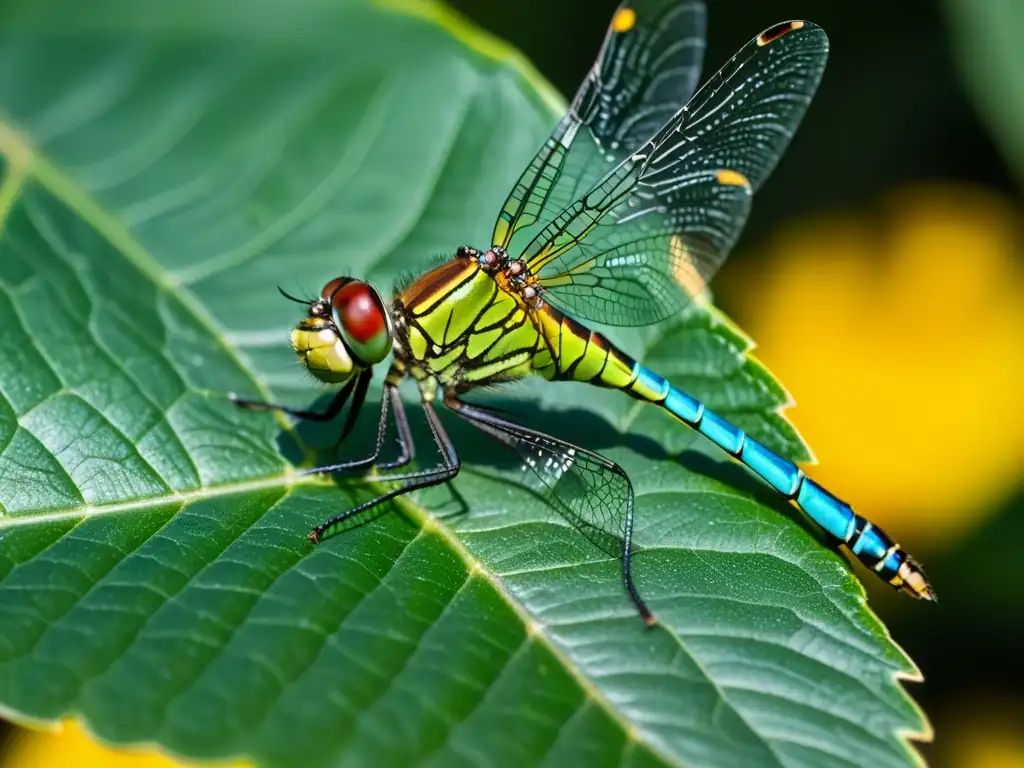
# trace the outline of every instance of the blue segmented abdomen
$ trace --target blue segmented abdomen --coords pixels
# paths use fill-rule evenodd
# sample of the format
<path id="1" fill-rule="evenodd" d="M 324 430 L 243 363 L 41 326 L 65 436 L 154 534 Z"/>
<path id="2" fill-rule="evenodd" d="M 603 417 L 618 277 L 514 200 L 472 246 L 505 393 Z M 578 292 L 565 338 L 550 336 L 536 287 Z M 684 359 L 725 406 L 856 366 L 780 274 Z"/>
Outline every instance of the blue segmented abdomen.
<path id="1" fill-rule="evenodd" d="M 920 566 L 881 529 L 854 512 L 851 507 L 813 481 L 798 467 L 748 436 L 740 429 L 708 409 L 699 401 L 672 386 L 665 379 L 635 362 L 633 379 L 625 389 L 634 397 L 660 405 L 676 418 L 702 434 L 750 469 L 801 509 L 833 538 L 844 545 L 866 565 L 893 586 L 917 597 L 934 600 L 935 595 Z"/>

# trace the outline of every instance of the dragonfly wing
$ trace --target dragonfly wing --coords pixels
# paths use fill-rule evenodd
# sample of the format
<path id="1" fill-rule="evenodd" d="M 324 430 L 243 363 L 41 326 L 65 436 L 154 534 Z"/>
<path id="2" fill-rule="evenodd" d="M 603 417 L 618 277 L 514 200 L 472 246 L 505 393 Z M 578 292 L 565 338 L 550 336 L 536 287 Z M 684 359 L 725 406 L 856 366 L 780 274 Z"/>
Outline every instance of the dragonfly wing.
<path id="1" fill-rule="evenodd" d="M 536 480 L 526 484 L 541 495 L 570 524 L 596 546 L 610 556 L 622 558 L 631 537 L 633 508 L 633 493 L 630 479 L 619 466 L 604 457 L 548 435 L 509 422 L 476 405 L 460 404 L 455 412 L 515 451 L 522 460 L 524 477 Z"/>
<path id="2" fill-rule="evenodd" d="M 789 20 L 766 30 L 749 42 L 704 84 L 679 116 L 656 135 L 651 149 L 657 152 L 660 162 L 651 162 L 648 177 L 653 183 L 661 176 L 672 176 L 678 167 L 709 169 L 728 168 L 745 175 L 755 192 L 761 187 L 788 146 L 812 99 L 825 69 L 829 47 L 828 38 L 821 28 L 809 22 Z"/>
<path id="3" fill-rule="evenodd" d="M 699 293 L 729 253 L 750 210 L 751 190 L 744 177 L 732 171 L 698 171 L 679 175 L 670 185 L 648 186 L 642 178 L 635 180 L 641 170 L 633 168 L 634 180 L 611 180 L 609 195 L 590 195 L 565 212 L 566 222 L 553 222 L 560 230 L 529 261 L 545 290 L 545 298 L 574 316 L 615 326 L 637 326 L 655 323 L 677 312 Z"/>
<path id="4" fill-rule="evenodd" d="M 706 25 L 704 3 L 697 0 L 625 0 L 615 14 L 597 58 L 578 91 L 568 111 L 512 189 L 495 223 L 491 243 L 508 248 L 514 233 L 543 219 L 545 210 L 559 210 L 592 185 L 612 166 L 637 148 L 683 106 L 696 89 L 703 56 Z"/>
<path id="5" fill-rule="evenodd" d="M 660 131 L 571 205 L 561 211 L 527 246 L 523 255 L 553 303 L 583 319 L 618 325 L 645 325 L 675 314 L 700 292 L 725 259 L 745 225 L 752 192 L 764 182 L 788 144 L 804 114 L 823 72 L 828 50 L 828 39 L 818 26 L 804 22 L 788 22 L 765 31 L 740 50 Z"/>

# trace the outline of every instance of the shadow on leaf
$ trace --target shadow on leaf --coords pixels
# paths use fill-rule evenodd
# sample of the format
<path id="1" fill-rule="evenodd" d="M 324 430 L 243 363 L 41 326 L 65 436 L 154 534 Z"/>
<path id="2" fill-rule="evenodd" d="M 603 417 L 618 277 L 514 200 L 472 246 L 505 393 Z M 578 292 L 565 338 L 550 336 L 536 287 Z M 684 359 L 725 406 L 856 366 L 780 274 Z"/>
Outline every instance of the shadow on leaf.
<path id="1" fill-rule="evenodd" d="M 806 520 L 801 513 L 741 465 L 724 457 L 719 459 L 704 450 L 719 452 L 695 434 L 695 446 L 675 455 L 670 454 L 655 440 L 640 434 L 622 433 L 587 409 L 531 409 L 527 400 L 498 397 L 474 399 L 479 404 L 501 411 L 503 416 L 526 427 L 542 431 L 600 454 L 614 448 L 625 448 L 653 462 L 675 464 L 691 473 L 712 478 L 796 522 L 824 543 L 820 531 Z M 332 450 L 344 423 L 345 413 L 328 423 L 298 422 L 293 433 L 283 431 L 278 439 L 279 451 L 294 464 L 305 458 L 302 444 L 315 450 L 316 467 L 364 457 L 372 453 L 375 447 L 380 390 L 370 394 L 352 433 L 338 450 Z M 464 471 L 482 469 L 487 476 L 501 480 L 539 497 L 519 480 L 522 462 L 514 452 L 439 406 L 438 411 L 463 461 Z M 440 460 L 418 401 L 407 402 L 407 411 L 417 451 L 413 467 L 426 468 Z M 469 506 L 453 484 L 446 483 L 449 499 L 431 511 L 443 519 L 455 518 L 470 512 Z M 331 537 L 374 520 L 394 509 L 391 503 L 384 504 L 355 517 L 330 532 Z M 380 452 L 384 462 L 398 453 L 393 423 Z M 336 474 L 333 481 L 347 488 L 360 485 L 366 474 Z M 326 393 L 312 404 L 313 409 L 324 409 L 333 393 Z M 372 479 L 380 483 L 386 482 L 387 474 Z M 638 507 L 638 514 L 643 514 L 642 503 Z M 679 430 L 689 429 L 680 423 Z"/>

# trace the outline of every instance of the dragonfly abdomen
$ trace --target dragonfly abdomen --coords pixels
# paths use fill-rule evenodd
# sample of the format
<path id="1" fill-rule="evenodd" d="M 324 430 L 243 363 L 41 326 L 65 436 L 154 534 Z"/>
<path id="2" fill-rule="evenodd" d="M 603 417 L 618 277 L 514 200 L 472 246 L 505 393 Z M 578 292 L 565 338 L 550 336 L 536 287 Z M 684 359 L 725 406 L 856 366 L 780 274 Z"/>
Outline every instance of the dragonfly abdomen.
<path id="1" fill-rule="evenodd" d="M 751 470 L 798 507 L 838 542 L 844 545 L 863 563 L 894 587 L 918 598 L 935 600 L 935 595 L 920 566 L 879 527 L 854 512 L 852 508 L 809 478 L 800 468 L 751 438 L 743 431 L 708 409 L 704 404 L 674 387 L 659 375 L 635 362 L 633 381 L 624 389 L 634 397 L 660 405 L 674 417 L 699 432 Z"/>
<path id="2" fill-rule="evenodd" d="M 634 360 L 620 351 L 601 334 L 593 331 L 550 305 L 545 304 L 533 313 L 537 329 L 546 344 L 533 359 L 533 368 L 548 380 L 576 381 L 609 388 L 621 389 L 629 385 L 633 378 Z"/>

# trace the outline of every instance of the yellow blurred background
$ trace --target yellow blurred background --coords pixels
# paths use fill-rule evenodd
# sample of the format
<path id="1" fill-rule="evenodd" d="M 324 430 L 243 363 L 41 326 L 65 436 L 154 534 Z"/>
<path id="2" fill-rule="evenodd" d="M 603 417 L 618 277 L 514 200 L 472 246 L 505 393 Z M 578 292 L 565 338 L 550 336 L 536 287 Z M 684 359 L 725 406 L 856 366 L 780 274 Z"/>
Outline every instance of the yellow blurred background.
<path id="1" fill-rule="evenodd" d="M 18 729 L 12 737 L 5 750 L 2 765 L 14 768 L 55 768 L 59 767 L 78 768 L 194 768 L 200 765 L 216 765 L 222 768 L 242 768 L 249 764 L 239 761 L 212 763 L 199 763 L 178 761 L 162 754 L 141 750 L 134 751 L 109 749 L 93 740 L 86 729 L 77 722 L 69 721 L 57 732 L 36 731 L 27 729 Z"/>
<path id="2" fill-rule="evenodd" d="M 971 185 L 935 184 L 900 188 L 867 210 L 825 214 L 782 225 L 720 291 L 732 307 L 735 320 L 757 341 L 756 355 L 784 382 L 798 404 L 788 414 L 815 451 L 820 464 L 814 476 L 888 530 L 901 532 L 921 550 L 948 546 L 996 510 L 1022 476 L 1024 465 L 1024 251 L 1020 228 L 1021 212 L 1014 201 Z"/>
<path id="3" fill-rule="evenodd" d="M 988 590 L 999 591 L 998 557 L 976 559 L 959 553 L 963 541 L 991 526 L 1000 529 L 1000 516 L 1018 513 L 1024 457 L 1024 248 L 1020 201 L 973 185 L 943 183 L 911 186 L 896 190 L 865 210 L 817 215 L 781 226 L 743 266 L 727 275 L 719 291 L 738 322 L 758 343 L 757 356 L 784 382 L 797 404 L 788 414 L 816 453 L 815 477 L 904 542 L 910 541 L 930 574 L 949 622 L 971 622 L 974 616 L 962 604 L 972 596 L 959 589 L 947 601 L 944 587 L 963 572 L 993 570 Z M 1024 697 L 1018 684 L 1021 671 L 1009 672 L 1006 690 L 954 680 L 987 667 L 989 674 L 1000 675 L 999 660 L 954 640 L 945 651 L 956 656 L 952 689 L 948 695 L 928 696 L 934 673 L 924 649 L 939 639 L 914 621 L 920 606 L 901 604 L 864 579 L 873 604 L 924 671 L 926 681 L 912 690 L 934 722 L 937 742 L 926 747 L 931 764 L 956 768 L 1024 768 Z M 1018 586 L 996 610 L 1009 610 L 1010 636 L 994 645 L 1019 652 L 1021 594 Z M 1021 571 L 1020 560 L 1002 564 L 1002 569 Z"/>

